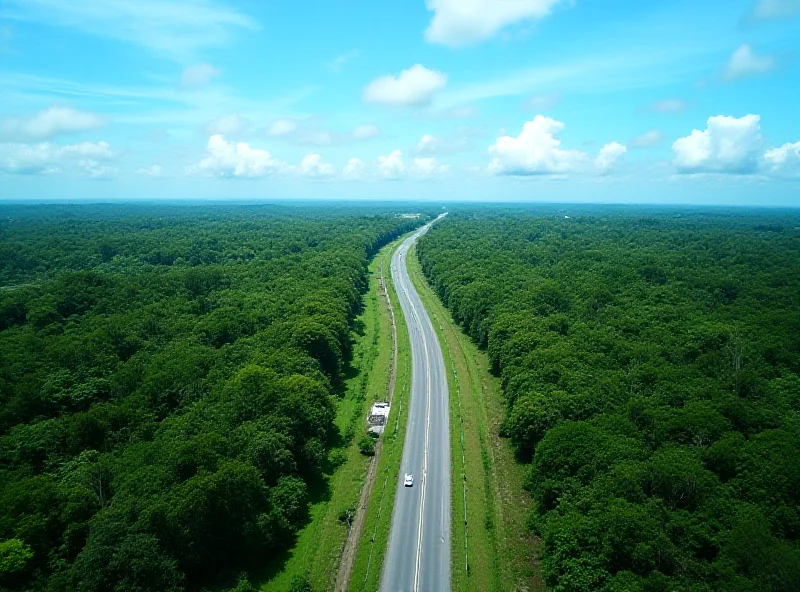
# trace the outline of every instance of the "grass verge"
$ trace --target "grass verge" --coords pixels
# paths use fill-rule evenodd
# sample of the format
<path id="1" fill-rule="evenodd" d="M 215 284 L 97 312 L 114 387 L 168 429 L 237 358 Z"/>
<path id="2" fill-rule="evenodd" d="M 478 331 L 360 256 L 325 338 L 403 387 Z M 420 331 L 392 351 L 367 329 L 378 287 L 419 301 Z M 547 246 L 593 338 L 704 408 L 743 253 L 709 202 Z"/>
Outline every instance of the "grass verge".
<path id="1" fill-rule="evenodd" d="M 383 435 L 382 451 L 377 472 L 377 479 L 368 505 L 364 528 L 354 562 L 349 592 L 373 592 L 379 589 L 381 572 L 388 541 L 393 506 L 403 449 L 408 411 L 411 375 L 410 343 L 403 313 L 398 302 L 392 279 L 387 272 L 386 282 L 396 318 L 399 355 L 394 398 L 389 423 Z M 399 241 L 392 245 L 390 250 L 383 253 L 384 269 L 389 270 L 392 251 L 399 245 Z M 380 318 L 388 318 L 388 310 Z M 380 303 L 385 307 L 385 298 Z"/>
<path id="2" fill-rule="evenodd" d="M 388 258 L 398 243 L 394 242 L 381 250 L 370 264 L 369 290 L 364 299 L 364 311 L 355 321 L 356 332 L 351 365 L 352 375 L 346 382 L 345 396 L 338 403 L 335 423 L 345 437 L 341 446 L 332 450 L 329 458 L 338 459 L 340 463 L 328 477 L 326 490 L 310 507 L 310 521 L 298 534 L 294 547 L 287 551 L 287 556 L 275 560 L 282 562 L 279 568 L 260 588 L 265 592 L 286 592 L 296 577 L 307 576 L 314 589 L 321 592 L 334 589 L 340 556 L 348 533 L 346 525 L 339 520 L 341 512 L 358 505 L 361 490 L 370 460 L 359 452 L 357 442 L 361 435 L 366 432 L 366 416 L 373 401 L 386 399 L 393 354 L 390 316 L 383 297 L 378 292 L 381 262 L 385 261 L 388 270 Z M 403 379 L 408 382 L 409 370 Z"/>
<path id="3" fill-rule="evenodd" d="M 452 589 L 462 591 L 520 591 L 537 592 L 545 590 L 538 568 L 538 542 L 528 534 L 524 523 L 533 501 L 523 489 L 524 467 L 517 463 L 509 443 L 499 437 L 499 429 L 505 412 L 499 379 L 491 375 L 488 357 L 459 328 L 425 279 L 416 256 L 416 249 L 408 258 L 409 274 L 432 320 L 442 348 L 450 389 L 451 460 L 453 473 L 452 506 Z"/>

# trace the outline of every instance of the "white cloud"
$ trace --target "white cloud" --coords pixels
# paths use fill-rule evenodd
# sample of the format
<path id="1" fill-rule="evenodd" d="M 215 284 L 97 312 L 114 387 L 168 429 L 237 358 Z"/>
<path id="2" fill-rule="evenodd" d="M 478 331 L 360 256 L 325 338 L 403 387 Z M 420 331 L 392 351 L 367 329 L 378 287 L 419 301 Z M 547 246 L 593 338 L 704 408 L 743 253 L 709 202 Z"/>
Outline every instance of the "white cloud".
<path id="1" fill-rule="evenodd" d="M 377 126 L 373 125 L 358 125 L 351 133 L 351 135 L 354 140 L 363 140 L 370 139 L 376 137 L 380 135 L 380 130 Z"/>
<path id="2" fill-rule="evenodd" d="M 50 143 L 30 144 L 0 144 L 0 168 L 8 173 L 17 174 L 29 174 L 38 175 L 77 171 L 94 178 L 108 177 L 115 170 L 100 163 L 111 160 L 114 156 L 110 146 L 104 142 L 93 143 L 85 142 L 79 144 L 62 146 Z"/>
<path id="3" fill-rule="evenodd" d="M 661 143 L 664 139 L 664 135 L 658 130 L 650 130 L 638 136 L 630 141 L 631 148 L 647 148 L 655 146 Z"/>
<path id="4" fill-rule="evenodd" d="M 79 144 L 59 147 L 60 153 L 64 155 L 89 158 L 94 159 L 111 159 L 114 155 L 108 143 L 104 142 L 99 142 L 95 143 L 89 142 L 84 142 Z"/>
<path id="5" fill-rule="evenodd" d="M 271 124 L 267 131 L 270 136 L 285 136 L 293 133 L 298 128 L 298 124 L 294 121 L 290 120 L 283 119 L 275 121 Z"/>
<path id="6" fill-rule="evenodd" d="M 357 50 L 352 50 L 335 58 L 329 65 L 330 69 L 335 72 L 339 72 L 346 63 L 358 57 L 361 53 Z"/>
<path id="7" fill-rule="evenodd" d="M 588 156 L 578 151 L 561 149 L 561 140 L 556 137 L 565 128 L 563 123 L 538 114 L 533 120 L 525 123 L 522 131 L 518 137 L 503 136 L 497 139 L 494 145 L 488 149 L 494 157 L 490 165 L 490 172 L 501 175 L 544 175 L 563 174 L 572 171 L 586 163 Z"/>
<path id="8" fill-rule="evenodd" d="M 750 45 L 744 43 L 732 55 L 726 67 L 724 74 L 725 78 L 730 81 L 749 76 L 762 75 L 767 73 L 774 69 L 775 65 L 775 60 L 770 56 L 757 56 L 753 51 Z"/>
<path id="9" fill-rule="evenodd" d="M 250 127 L 250 121 L 246 118 L 238 114 L 229 114 L 214 120 L 208 123 L 205 128 L 206 132 L 210 135 L 221 135 L 229 137 L 235 137 L 240 135 L 247 131 Z"/>
<path id="10" fill-rule="evenodd" d="M 765 163 L 769 172 L 777 176 L 800 177 L 800 141 L 793 143 L 788 143 L 778 148 L 774 148 L 767 151 L 764 156 Z"/>
<path id="11" fill-rule="evenodd" d="M 213 79 L 221 74 L 221 70 L 207 63 L 201 63 L 185 68 L 182 73 L 180 82 L 181 87 L 188 89 L 194 89 L 203 87 L 209 84 Z"/>
<path id="12" fill-rule="evenodd" d="M 627 151 L 627 147 L 615 142 L 611 142 L 603 147 L 595 161 L 596 170 L 603 175 L 608 174 L 614 169 L 618 162 Z"/>
<path id="13" fill-rule="evenodd" d="M 366 171 L 366 163 L 357 158 L 350 158 L 343 171 L 343 178 L 347 180 L 360 180 L 364 178 Z"/>
<path id="14" fill-rule="evenodd" d="M 502 29 L 514 23 L 544 18 L 551 13 L 554 7 L 563 2 L 559 0 L 426 0 L 426 7 L 435 14 L 425 34 L 427 41 L 453 47 L 457 47 L 479 42 L 492 37 Z"/>
<path id="15" fill-rule="evenodd" d="M 266 150 L 254 148 L 243 142 L 236 143 L 227 142 L 222 135 L 214 135 L 209 138 L 207 149 L 207 155 L 196 165 L 189 167 L 188 173 L 227 178 L 257 178 L 281 172 L 288 169 L 286 164 L 273 158 L 271 154 Z"/>
<path id="16" fill-rule="evenodd" d="M 447 79 L 443 73 L 428 69 L 420 65 L 416 64 L 396 77 L 391 75 L 378 78 L 368 85 L 363 92 L 364 103 L 394 106 L 420 107 L 430 104 L 435 94 L 445 88 Z"/>
<path id="17" fill-rule="evenodd" d="M 434 154 L 439 153 L 439 148 L 441 141 L 435 137 L 427 134 L 425 134 L 417 144 L 414 150 L 416 154 Z"/>
<path id="18" fill-rule="evenodd" d="M 550 94 L 534 95 L 528 102 L 528 106 L 534 110 L 539 111 L 544 111 L 552 109 L 556 104 L 561 96 L 557 93 L 548 93 Z"/>
<path id="19" fill-rule="evenodd" d="M 791 17 L 800 13 L 800 0 L 758 0 L 755 5 L 752 12 L 752 18 L 756 20 L 770 20 Z"/>
<path id="20" fill-rule="evenodd" d="M 449 169 L 449 166 L 439 164 L 436 158 L 415 158 L 412 167 L 411 172 L 415 177 L 426 179 L 446 173 Z"/>
<path id="21" fill-rule="evenodd" d="M 99 2 L 95 0 L 5 0 L 3 16 L 9 19 L 61 26 L 98 36 L 135 44 L 180 61 L 186 61 L 202 48 L 224 45 L 232 38 L 234 32 L 257 29 L 258 25 L 253 19 L 216 0 L 116 0 Z"/>
<path id="22" fill-rule="evenodd" d="M 107 122 L 104 118 L 93 113 L 78 111 L 69 107 L 54 106 L 39 112 L 30 117 L 11 117 L 4 119 L 0 125 L 0 134 L 4 138 L 10 139 L 37 140 L 49 139 L 59 135 L 90 131 L 102 127 Z"/>
<path id="23" fill-rule="evenodd" d="M 82 168 L 91 179 L 109 179 L 114 177 L 117 173 L 117 169 L 113 167 L 107 166 L 94 159 L 86 159 L 78 161 L 78 166 Z"/>
<path id="24" fill-rule="evenodd" d="M 143 176 L 158 178 L 163 177 L 164 171 L 162 167 L 158 165 L 151 165 L 151 166 L 139 169 L 137 173 Z"/>
<path id="25" fill-rule="evenodd" d="M 406 166 L 403 160 L 402 151 L 398 150 L 395 150 L 387 156 L 378 156 L 378 169 L 381 176 L 386 179 L 398 179 L 403 176 L 406 170 Z"/>
<path id="26" fill-rule="evenodd" d="M 311 153 L 304 157 L 299 168 L 302 176 L 312 178 L 325 178 L 333 176 L 334 172 L 334 168 L 331 164 L 323 162 L 322 158 L 319 154 Z"/>
<path id="27" fill-rule="evenodd" d="M 472 146 L 470 140 L 463 134 L 453 138 L 445 138 L 435 137 L 431 135 L 425 134 L 416 145 L 414 149 L 414 153 L 419 155 L 428 156 L 451 154 L 470 150 Z"/>
<path id="28" fill-rule="evenodd" d="M 654 102 L 649 108 L 653 111 L 663 113 L 676 113 L 684 111 L 687 106 L 686 102 L 680 99 L 662 99 Z"/>
<path id="29" fill-rule="evenodd" d="M 758 169 L 760 152 L 763 144 L 758 115 L 747 115 L 738 119 L 730 116 L 715 116 L 708 119 L 706 131 L 693 130 L 690 136 L 680 138 L 673 145 L 674 163 L 679 173 L 711 173 L 744 174 L 754 173 Z"/>

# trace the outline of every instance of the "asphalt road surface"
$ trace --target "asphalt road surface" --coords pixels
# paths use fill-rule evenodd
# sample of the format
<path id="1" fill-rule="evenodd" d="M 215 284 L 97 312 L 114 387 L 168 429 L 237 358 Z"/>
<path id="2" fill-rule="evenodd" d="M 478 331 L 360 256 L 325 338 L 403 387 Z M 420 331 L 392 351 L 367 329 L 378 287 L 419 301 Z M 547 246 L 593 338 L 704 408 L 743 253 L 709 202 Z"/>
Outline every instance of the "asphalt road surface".
<path id="1" fill-rule="evenodd" d="M 409 331 L 412 360 L 412 386 L 407 428 L 387 551 L 384 561 L 381 585 L 381 592 L 445 592 L 450 590 L 451 527 L 451 479 L 448 394 L 446 371 L 440 346 L 431 321 L 409 277 L 406 262 L 408 250 L 429 228 L 428 224 L 406 239 L 393 255 L 391 267 L 393 280 Z M 414 475 L 414 487 L 405 487 L 403 482 L 406 472 Z"/>

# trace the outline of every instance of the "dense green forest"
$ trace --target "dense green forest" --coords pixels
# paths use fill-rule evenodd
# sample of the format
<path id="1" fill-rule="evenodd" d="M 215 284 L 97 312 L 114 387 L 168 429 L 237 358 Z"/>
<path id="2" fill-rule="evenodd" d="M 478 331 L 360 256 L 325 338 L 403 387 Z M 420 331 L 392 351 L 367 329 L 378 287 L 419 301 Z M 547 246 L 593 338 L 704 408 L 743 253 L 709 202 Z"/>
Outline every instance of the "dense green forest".
<path id="1" fill-rule="evenodd" d="M 348 360 L 353 320 L 367 282 L 367 263 L 380 246 L 421 223 L 368 208 L 192 207 L 87 206 L 0 207 L 0 589 L 49 591 L 126 592 L 197 590 L 234 581 L 240 572 L 262 566 L 274 551 L 287 548 L 305 517 L 309 488 L 324 477 L 330 445 L 343 436 L 333 427 L 334 410 Z"/>
<path id="2" fill-rule="evenodd" d="M 502 381 L 508 410 L 502 433 L 511 439 L 522 462 L 531 463 L 527 485 L 536 503 L 529 525 L 543 540 L 542 572 L 553 592 L 603 591 L 614 592 L 788 592 L 800 590 L 800 215 L 796 211 L 583 209 L 465 210 L 451 215 L 422 239 L 417 250 L 425 273 L 458 322 L 487 352 Z"/>

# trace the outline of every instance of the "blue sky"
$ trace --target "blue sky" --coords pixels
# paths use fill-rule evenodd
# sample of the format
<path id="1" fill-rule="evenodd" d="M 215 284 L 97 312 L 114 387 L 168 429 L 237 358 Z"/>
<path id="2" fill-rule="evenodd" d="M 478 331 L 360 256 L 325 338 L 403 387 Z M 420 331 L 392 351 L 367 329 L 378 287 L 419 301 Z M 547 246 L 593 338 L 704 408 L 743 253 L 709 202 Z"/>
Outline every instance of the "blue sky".
<path id="1" fill-rule="evenodd" d="M 0 4 L 0 198 L 65 199 L 206 198 L 267 199 L 310 198 L 614 202 L 800 205 L 800 0 L 407 0 L 403 2 L 226 0 L 3 0 Z"/>

